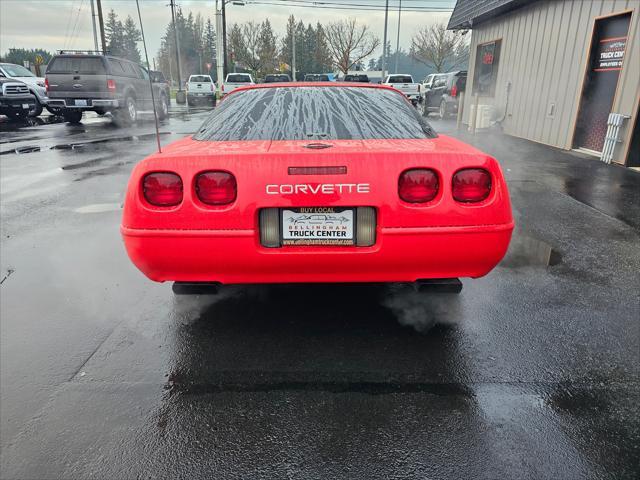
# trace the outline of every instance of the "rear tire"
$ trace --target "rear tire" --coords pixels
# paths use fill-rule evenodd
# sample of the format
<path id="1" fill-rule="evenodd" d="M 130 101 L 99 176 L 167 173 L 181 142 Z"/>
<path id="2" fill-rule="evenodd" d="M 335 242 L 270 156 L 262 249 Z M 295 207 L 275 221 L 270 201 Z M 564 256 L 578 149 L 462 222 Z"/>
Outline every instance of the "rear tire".
<path id="1" fill-rule="evenodd" d="M 429 116 L 429 110 L 428 110 L 426 98 L 419 104 L 419 110 L 422 116 L 426 118 L 427 117 Z"/>
<path id="2" fill-rule="evenodd" d="M 69 110 L 67 111 L 63 111 L 62 114 L 66 122 L 73 124 L 75 124 L 80 123 L 82 119 L 83 113 L 82 111 Z"/>
<path id="3" fill-rule="evenodd" d="M 36 96 L 35 103 L 35 109 L 29 113 L 30 118 L 31 117 L 37 117 L 41 115 L 43 110 L 43 106 L 39 101 L 37 97 Z"/>
<path id="4" fill-rule="evenodd" d="M 135 100 L 132 96 L 127 96 L 124 101 L 123 107 L 120 108 L 114 112 L 114 120 L 117 125 L 122 126 L 129 126 L 136 122 L 137 118 L 137 108 Z"/>
<path id="5" fill-rule="evenodd" d="M 439 111 L 439 118 L 442 120 L 446 119 L 448 116 L 445 99 L 444 101 L 443 99 L 440 104 Z"/>
<path id="6" fill-rule="evenodd" d="M 169 109 L 168 100 L 166 96 L 161 94 L 160 98 L 159 107 L 157 110 L 158 119 L 163 120 L 167 118 L 169 113 Z"/>

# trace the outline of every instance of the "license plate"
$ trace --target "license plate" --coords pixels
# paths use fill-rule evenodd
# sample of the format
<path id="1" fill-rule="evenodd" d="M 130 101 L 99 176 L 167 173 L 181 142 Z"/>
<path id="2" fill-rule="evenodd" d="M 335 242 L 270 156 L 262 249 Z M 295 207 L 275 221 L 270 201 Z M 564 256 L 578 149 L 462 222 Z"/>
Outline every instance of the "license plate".
<path id="1" fill-rule="evenodd" d="M 75 106 L 88 106 L 87 101 L 88 100 L 75 100 Z"/>
<path id="2" fill-rule="evenodd" d="M 305 208 L 287 209 L 281 209 L 282 229 L 282 245 L 333 245 L 346 246 L 355 244 L 354 232 L 355 212 L 353 208 L 315 207 L 303 207 Z"/>
<path id="3" fill-rule="evenodd" d="M 29 109 L 29 104 L 22 104 L 22 108 L 25 109 Z"/>

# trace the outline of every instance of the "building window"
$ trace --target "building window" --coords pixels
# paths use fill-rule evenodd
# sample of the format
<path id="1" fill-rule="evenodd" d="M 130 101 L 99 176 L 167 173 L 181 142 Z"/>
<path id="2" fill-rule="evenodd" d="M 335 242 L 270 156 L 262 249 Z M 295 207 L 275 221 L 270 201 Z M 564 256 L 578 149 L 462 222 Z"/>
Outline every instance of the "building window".
<path id="1" fill-rule="evenodd" d="M 491 42 L 478 45 L 475 59 L 474 80 L 474 84 L 473 93 L 483 96 L 493 97 L 495 92 L 501 45 L 501 40 L 496 40 Z"/>

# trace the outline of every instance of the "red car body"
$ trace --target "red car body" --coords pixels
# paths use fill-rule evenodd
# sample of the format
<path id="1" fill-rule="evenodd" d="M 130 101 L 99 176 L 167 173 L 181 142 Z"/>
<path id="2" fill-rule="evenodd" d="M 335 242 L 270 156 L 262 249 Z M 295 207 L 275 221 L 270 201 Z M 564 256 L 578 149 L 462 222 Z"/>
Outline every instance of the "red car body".
<path id="1" fill-rule="evenodd" d="M 455 139 L 441 135 L 435 138 L 322 140 L 320 145 L 308 140 L 257 140 L 203 141 L 187 137 L 144 159 L 133 170 L 127 190 L 121 229 L 128 254 L 135 265 L 153 281 L 218 282 L 225 284 L 310 282 L 413 282 L 417 280 L 483 276 L 492 270 L 506 254 L 514 225 L 508 192 L 500 167 L 495 159 Z M 369 220 L 375 236 L 368 246 L 344 245 L 264 245 L 261 235 L 262 210 L 269 209 L 279 216 L 282 208 L 319 207 L 319 211 L 352 207 L 371 207 Z M 179 176 L 182 182 L 182 196 L 175 206 L 152 205 L 146 197 L 146 178 L 155 172 L 170 172 Z M 467 169 L 485 172 L 490 180 L 488 197 L 474 202 L 454 200 L 454 174 Z M 405 201 L 400 196 L 403 172 L 425 169 L 437 178 L 435 197 L 425 202 Z M 219 205 L 204 202 L 198 175 L 209 170 L 232 175 L 235 181 L 234 197 Z M 286 83 L 254 86 L 234 91 L 221 104 L 246 91 L 260 88 L 341 87 L 394 90 L 387 87 L 342 85 L 333 83 L 305 84 Z M 357 224 L 360 209 L 353 213 Z M 234 186 L 228 182 L 223 186 L 229 190 Z"/>

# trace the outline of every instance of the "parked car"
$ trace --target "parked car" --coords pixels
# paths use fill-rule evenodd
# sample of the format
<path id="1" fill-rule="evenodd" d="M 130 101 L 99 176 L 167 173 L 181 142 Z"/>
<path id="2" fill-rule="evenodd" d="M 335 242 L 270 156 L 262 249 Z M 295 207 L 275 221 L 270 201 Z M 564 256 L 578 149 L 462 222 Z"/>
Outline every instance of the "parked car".
<path id="1" fill-rule="evenodd" d="M 480 277 L 490 272 L 506 254 L 514 225 L 507 186 L 497 160 L 451 137 L 436 134 L 399 91 L 385 86 L 328 82 L 311 84 L 261 84 L 232 92 L 193 135 L 189 135 L 135 164 L 127 188 L 120 231 L 130 259 L 151 281 L 174 281 L 174 291 L 187 293 L 192 285 L 202 289 L 202 284 L 308 283 L 321 282 L 418 282 L 424 279 L 447 279 L 454 284 L 458 277 Z M 283 112 L 297 121 L 283 121 Z"/>
<path id="2" fill-rule="evenodd" d="M 5 115 L 12 120 L 22 120 L 31 114 L 36 108 L 37 101 L 35 96 L 30 93 L 28 84 L 11 79 L 0 77 L 0 114 Z"/>
<path id="3" fill-rule="evenodd" d="M 305 83 L 306 82 L 327 82 L 331 81 L 331 80 L 328 75 L 324 74 L 306 74 L 304 78 Z"/>
<path id="4" fill-rule="evenodd" d="M 216 92 L 217 88 L 211 77 L 212 76 L 200 74 L 198 75 L 191 75 L 188 80 L 186 87 L 187 92 L 186 95 L 188 105 L 194 105 L 201 102 L 209 103 L 214 106 L 216 105 Z"/>
<path id="5" fill-rule="evenodd" d="M 369 83 L 370 81 L 368 75 L 364 74 L 347 74 L 342 81 L 347 82 Z"/>
<path id="6" fill-rule="evenodd" d="M 419 83 L 415 83 L 412 76 L 407 74 L 391 74 L 386 77 L 382 83 L 384 85 L 390 86 L 395 88 L 402 92 L 415 106 L 421 101 L 421 86 Z"/>
<path id="7" fill-rule="evenodd" d="M 8 63 L 0 63 L 0 77 L 16 80 L 27 85 L 31 94 L 34 95 L 36 101 L 36 105 L 29 115 L 34 116 L 39 116 L 48 103 L 48 99 L 45 86 L 45 79 L 42 77 L 38 77 L 35 75 L 28 69 L 20 65 Z"/>
<path id="8" fill-rule="evenodd" d="M 250 74 L 242 73 L 231 73 L 227 75 L 227 76 L 221 88 L 223 96 L 230 93 L 237 88 L 250 85 L 255 85 L 255 82 Z"/>
<path id="9" fill-rule="evenodd" d="M 453 114 L 457 114 L 459 101 L 459 94 L 466 89 L 467 71 L 458 71 L 444 74 L 433 74 L 431 79 L 427 78 L 431 82 L 427 84 L 423 93 L 422 112 L 423 116 L 428 116 L 432 112 L 437 112 L 440 118 L 443 119 Z"/>
<path id="10" fill-rule="evenodd" d="M 434 78 L 439 75 L 437 74 L 429 74 L 422 82 L 421 89 L 421 93 L 423 97 L 425 93 L 425 92 L 431 89 L 433 84 Z"/>
<path id="11" fill-rule="evenodd" d="M 291 82 L 291 77 L 287 74 L 267 74 L 264 79 L 264 83 L 276 83 Z"/>
<path id="12" fill-rule="evenodd" d="M 157 85 L 158 90 L 165 95 L 168 101 L 168 105 L 170 105 L 171 101 L 170 88 L 170 84 L 161 71 L 149 70 L 149 74 L 151 77 L 153 83 Z"/>
<path id="13" fill-rule="evenodd" d="M 64 53 L 53 56 L 48 66 L 45 80 L 50 106 L 59 108 L 66 121 L 73 123 L 81 122 L 83 111 L 93 111 L 103 115 L 110 111 L 116 122 L 127 125 L 136 122 L 139 111 L 152 111 L 153 107 L 148 71 L 141 66 L 128 60 L 111 56 L 91 53 L 70 54 Z M 169 99 L 164 86 L 155 82 L 153 86 L 158 116 L 162 119 L 168 115 Z"/>

